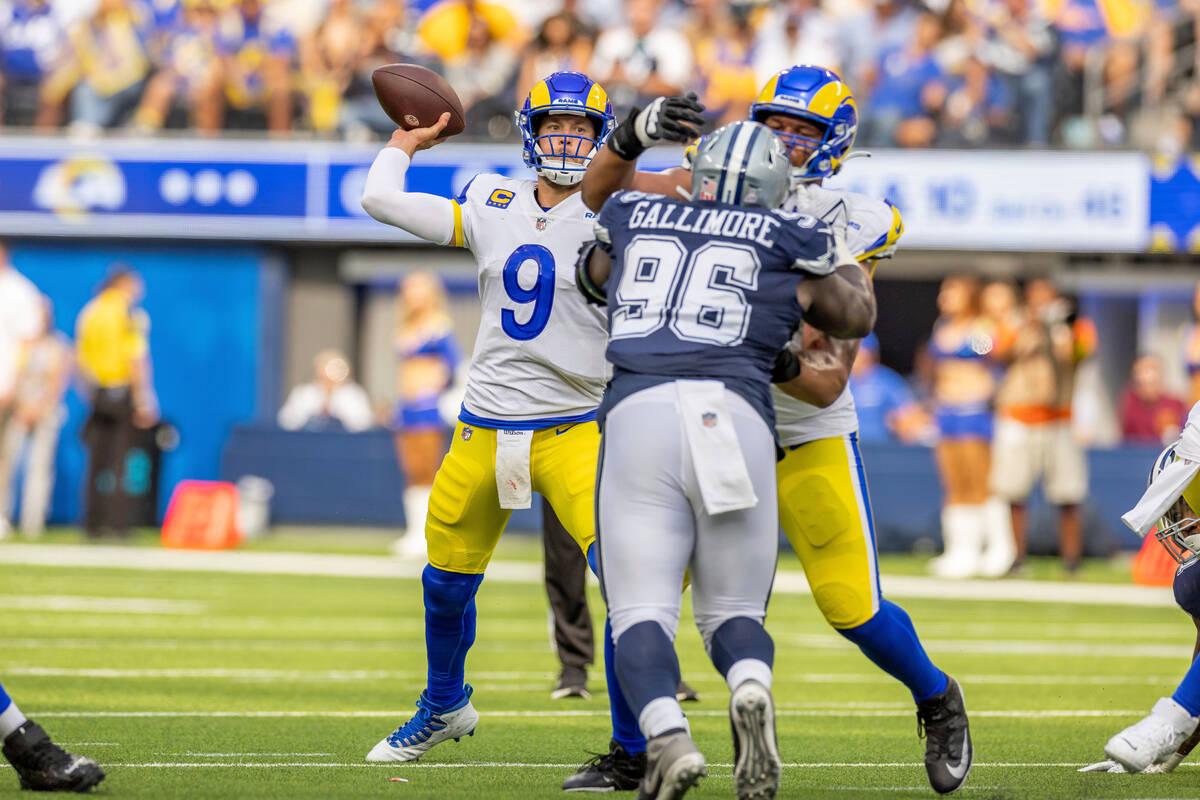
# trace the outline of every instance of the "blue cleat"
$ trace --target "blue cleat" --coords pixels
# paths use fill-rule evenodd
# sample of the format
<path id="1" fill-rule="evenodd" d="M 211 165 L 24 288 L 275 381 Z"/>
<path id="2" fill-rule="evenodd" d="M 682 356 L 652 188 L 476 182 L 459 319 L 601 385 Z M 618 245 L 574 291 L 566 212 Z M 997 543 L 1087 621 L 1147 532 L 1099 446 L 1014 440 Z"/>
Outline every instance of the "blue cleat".
<path id="1" fill-rule="evenodd" d="M 416 705 L 419 711 L 403 725 L 377 744 L 366 756 L 367 762 L 415 762 L 426 752 L 436 745 L 451 739 L 458 741 L 463 736 L 473 735 L 480 716 L 469 701 L 474 689 L 469 685 L 465 685 L 465 695 L 461 702 L 452 708 L 441 712 L 436 712 L 429 706 L 427 694 L 423 691 Z"/>

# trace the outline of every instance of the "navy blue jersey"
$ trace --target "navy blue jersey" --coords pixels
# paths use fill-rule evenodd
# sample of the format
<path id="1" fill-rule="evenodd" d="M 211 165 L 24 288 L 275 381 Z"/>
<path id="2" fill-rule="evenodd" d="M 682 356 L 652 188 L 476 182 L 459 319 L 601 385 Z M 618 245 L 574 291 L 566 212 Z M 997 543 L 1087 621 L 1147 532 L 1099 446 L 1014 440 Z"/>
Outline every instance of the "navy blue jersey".
<path id="1" fill-rule="evenodd" d="M 596 237 L 610 252 L 613 267 L 607 283 L 609 339 L 606 355 L 614 367 L 614 377 L 601 412 L 634 391 L 672 379 L 719 379 L 750 402 L 773 428 L 774 415 L 769 393 L 770 373 L 775 359 L 803 318 L 795 290 L 806 276 L 830 274 L 838 265 L 833 235 L 826 223 L 802 214 L 705 202 L 686 202 L 663 196 L 630 191 L 616 193 L 605 202 L 595 223 Z"/>

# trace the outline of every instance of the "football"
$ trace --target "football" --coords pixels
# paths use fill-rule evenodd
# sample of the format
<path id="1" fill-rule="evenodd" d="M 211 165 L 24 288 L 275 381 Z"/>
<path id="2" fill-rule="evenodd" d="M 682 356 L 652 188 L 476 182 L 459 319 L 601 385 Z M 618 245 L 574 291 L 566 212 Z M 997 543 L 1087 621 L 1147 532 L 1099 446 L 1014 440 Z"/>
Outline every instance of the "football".
<path id="1" fill-rule="evenodd" d="M 373 88 L 380 104 L 391 119 L 406 130 L 434 125 L 444 112 L 450 112 L 451 118 L 442 135 L 452 136 L 462 132 L 465 127 L 464 111 L 460 100 L 451 86 L 440 76 L 428 68 L 413 64 L 391 64 L 376 68 L 372 75 Z"/>

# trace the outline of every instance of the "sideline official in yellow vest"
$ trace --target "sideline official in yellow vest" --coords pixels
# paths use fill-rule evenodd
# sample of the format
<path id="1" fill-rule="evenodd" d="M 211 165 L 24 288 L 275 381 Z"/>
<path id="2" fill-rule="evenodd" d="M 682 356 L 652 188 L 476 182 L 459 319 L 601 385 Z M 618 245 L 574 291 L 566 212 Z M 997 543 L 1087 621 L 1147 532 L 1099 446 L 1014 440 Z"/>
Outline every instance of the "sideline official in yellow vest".
<path id="1" fill-rule="evenodd" d="M 135 428 L 149 428 L 159 420 L 158 402 L 153 387 L 148 344 L 149 318 L 138 306 L 144 294 L 144 285 L 139 273 L 120 266 L 114 269 L 94 297 L 81 311 L 76 323 L 76 344 L 79 373 L 91 390 L 92 409 L 82 436 L 90 451 L 85 529 L 90 538 L 105 535 L 125 536 L 127 532 L 130 502 L 126 484 L 125 463 Z"/>

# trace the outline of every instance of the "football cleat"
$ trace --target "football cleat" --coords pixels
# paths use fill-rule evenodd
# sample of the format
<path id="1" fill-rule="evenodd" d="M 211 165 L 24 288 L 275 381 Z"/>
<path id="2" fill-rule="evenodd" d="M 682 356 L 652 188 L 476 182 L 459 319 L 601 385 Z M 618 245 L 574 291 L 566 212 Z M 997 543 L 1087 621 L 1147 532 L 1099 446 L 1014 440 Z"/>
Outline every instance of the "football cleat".
<path id="1" fill-rule="evenodd" d="M 1188 711 L 1170 698 L 1160 698 L 1146 717 L 1112 737 L 1105 747 L 1105 753 L 1113 760 L 1121 764 L 1128 772 L 1137 773 L 1145 771 L 1151 766 L 1168 760 L 1200 724 L 1200 718 L 1191 716 Z"/>
<path id="2" fill-rule="evenodd" d="M 705 759 L 687 733 L 682 730 L 674 730 L 649 740 L 647 754 L 647 773 L 641 783 L 638 800 L 678 800 L 703 777 L 707 775 Z"/>
<path id="3" fill-rule="evenodd" d="M 621 791 L 630 791 L 638 789 L 640 781 L 646 774 L 647 758 L 645 753 L 631 755 L 615 739 L 610 742 L 610 752 L 596 754 L 581 766 L 577 772 L 566 779 L 562 785 L 563 791 L 598 792 Z"/>
<path id="4" fill-rule="evenodd" d="M 750 680 L 742 683 L 732 692 L 729 712 L 734 744 L 734 786 L 739 800 L 769 800 L 775 797 L 780 782 L 782 767 L 777 745 L 773 699 L 769 690 L 761 682 Z"/>
<path id="5" fill-rule="evenodd" d="M 423 692 L 416 704 L 419 712 L 372 748 L 365 758 L 369 762 L 414 762 L 434 746 L 451 739 L 457 742 L 463 736 L 473 736 L 479 717 L 470 700 L 473 690 L 470 685 L 465 685 L 465 695 L 462 701 L 452 708 L 438 713 L 430 707 L 427 693 Z"/>
<path id="6" fill-rule="evenodd" d="M 965 782 L 973 763 L 973 751 L 962 690 L 955 680 L 947 675 L 948 685 L 943 692 L 919 703 L 917 708 L 918 736 L 926 738 L 925 766 L 931 786 L 938 793 L 945 794 L 955 791 Z"/>
<path id="7" fill-rule="evenodd" d="M 676 689 L 676 699 L 680 702 L 698 702 L 700 698 L 698 691 L 681 679 L 678 683 Z"/>
<path id="8" fill-rule="evenodd" d="M 22 789 L 38 791 L 63 791 L 86 792 L 101 782 L 106 775 L 96 762 L 88 758 L 72 754 L 55 745 L 42 727 L 28 719 L 22 726 L 8 735 L 3 741 L 2 752 L 16 772 Z"/>
<path id="9" fill-rule="evenodd" d="M 561 672 L 555 689 L 551 692 L 550 697 L 554 699 L 577 698 L 590 699 L 591 695 L 587 688 L 587 672 L 581 667 L 564 667 Z"/>

